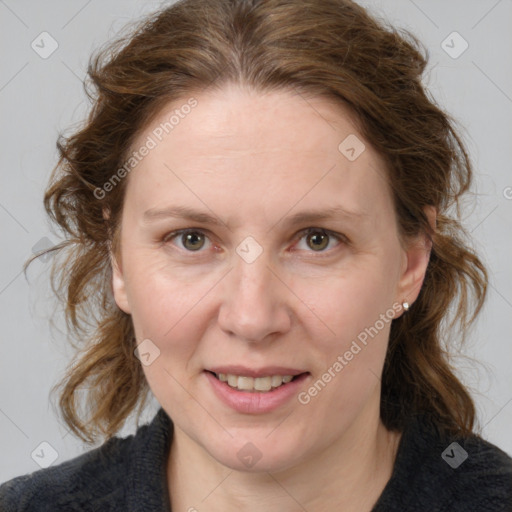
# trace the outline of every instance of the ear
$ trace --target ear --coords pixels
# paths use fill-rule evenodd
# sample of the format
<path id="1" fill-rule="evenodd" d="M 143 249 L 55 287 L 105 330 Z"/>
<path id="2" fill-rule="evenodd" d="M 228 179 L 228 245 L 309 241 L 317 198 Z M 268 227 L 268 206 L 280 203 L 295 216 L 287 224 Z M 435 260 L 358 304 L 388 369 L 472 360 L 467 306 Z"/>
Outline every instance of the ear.
<path id="1" fill-rule="evenodd" d="M 397 289 L 397 302 L 401 305 L 404 301 L 412 305 L 417 298 L 423 284 L 430 257 L 432 244 L 427 234 L 421 233 L 418 237 L 410 241 L 407 247 L 403 252 L 403 261 L 401 274 Z M 435 207 L 431 206 L 427 206 L 424 210 L 433 231 L 435 231 L 437 214 Z"/>
<path id="2" fill-rule="evenodd" d="M 131 309 L 130 309 L 126 291 L 125 278 L 123 274 L 120 258 L 116 256 L 112 241 L 109 241 L 109 247 L 110 259 L 112 271 L 112 288 L 114 299 L 118 307 L 124 312 L 131 315 Z M 105 208 L 103 211 L 103 218 L 108 221 L 110 214 L 109 210 Z M 115 243 L 116 247 L 118 247 L 120 252 L 120 243 Z M 119 236 L 119 232 L 115 235 Z M 109 232 L 110 236 L 113 234 Z"/>
<path id="3" fill-rule="evenodd" d="M 126 292 L 126 288 L 125 277 L 123 273 L 122 268 L 115 255 L 111 252 L 112 280 L 112 285 L 114 298 L 116 303 L 121 310 L 127 314 L 131 314 L 131 310 Z"/>

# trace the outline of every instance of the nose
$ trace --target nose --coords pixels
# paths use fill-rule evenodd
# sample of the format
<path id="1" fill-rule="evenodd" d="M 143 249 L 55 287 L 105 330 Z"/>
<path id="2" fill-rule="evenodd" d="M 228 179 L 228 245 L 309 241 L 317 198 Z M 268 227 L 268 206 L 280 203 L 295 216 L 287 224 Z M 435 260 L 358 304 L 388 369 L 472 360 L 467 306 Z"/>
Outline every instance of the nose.
<path id="1" fill-rule="evenodd" d="M 249 264 L 236 254 L 234 258 L 234 268 L 226 277 L 224 299 L 219 311 L 218 321 L 221 328 L 231 335 L 248 342 L 262 342 L 274 335 L 282 334 L 288 331 L 291 325 L 290 311 L 288 301 L 292 295 L 275 271 L 269 267 L 268 260 L 264 252 L 254 261 Z"/>

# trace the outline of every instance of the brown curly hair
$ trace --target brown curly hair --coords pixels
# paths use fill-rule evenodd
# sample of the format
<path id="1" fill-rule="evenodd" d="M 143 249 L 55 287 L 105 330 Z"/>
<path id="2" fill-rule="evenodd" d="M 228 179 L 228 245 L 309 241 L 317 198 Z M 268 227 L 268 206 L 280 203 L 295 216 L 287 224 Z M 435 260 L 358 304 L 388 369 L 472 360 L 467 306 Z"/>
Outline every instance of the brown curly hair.
<path id="1" fill-rule="evenodd" d="M 123 179 L 107 194 L 97 194 L 128 158 L 133 141 L 166 104 L 198 92 L 232 83 L 244 84 L 258 91 L 285 90 L 325 97 L 349 107 L 361 133 L 384 159 L 402 239 L 424 232 L 432 240 L 432 251 L 421 293 L 409 312 L 393 321 L 382 378 L 381 417 L 387 429 L 402 430 L 411 414 L 428 413 L 444 431 L 466 435 L 473 430 L 475 419 L 474 402 L 449 363 L 450 348 L 458 332 L 462 338 L 482 306 L 487 292 L 487 271 L 471 247 L 460 221 L 460 196 L 470 189 L 473 171 L 464 144 L 454 128 L 455 121 L 430 98 L 421 82 L 429 53 L 413 35 L 370 16 L 364 8 L 349 0 L 182 0 L 143 19 L 134 29 L 90 58 L 86 91 L 93 104 L 85 125 L 68 137 L 60 136 L 57 145 L 60 156 L 44 198 L 45 210 L 64 232 L 65 241 L 50 250 L 55 252 L 51 276 L 52 288 L 64 303 L 69 336 L 76 339 L 77 355 L 61 382 L 52 391 L 60 390 L 59 406 L 64 419 L 75 435 L 90 443 L 100 435 L 110 439 L 139 404 L 139 416 L 146 402 L 149 389 L 138 359 L 134 356 L 135 338 L 131 317 L 117 307 L 112 294 L 111 254 L 118 254 L 119 225 L 127 179 Z M 432 230 L 424 213 L 429 204 L 437 209 L 437 226 Z M 85 391 L 84 411 L 80 412 L 79 392 Z"/>

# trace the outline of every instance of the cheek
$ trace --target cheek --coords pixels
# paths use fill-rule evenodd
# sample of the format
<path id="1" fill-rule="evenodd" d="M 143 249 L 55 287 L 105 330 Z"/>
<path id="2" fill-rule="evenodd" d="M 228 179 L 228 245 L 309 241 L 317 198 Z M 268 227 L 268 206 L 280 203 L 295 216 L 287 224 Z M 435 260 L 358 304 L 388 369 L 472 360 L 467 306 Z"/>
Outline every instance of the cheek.
<path id="1" fill-rule="evenodd" d="M 316 315 L 308 315 L 309 332 L 314 343 L 309 346 L 312 358 L 318 362 L 316 379 L 302 397 L 306 401 L 311 400 L 319 415 L 341 414 L 344 418 L 349 411 L 356 411 L 372 396 L 379 381 L 386 354 L 391 323 L 396 312 L 393 308 L 393 284 L 388 276 L 392 273 L 384 273 L 382 267 L 383 258 L 368 258 L 365 265 L 355 266 L 344 275 L 330 278 L 323 283 L 319 282 L 306 301 Z"/>
<path id="2" fill-rule="evenodd" d="M 374 402 L 379 394 L 378 388 L 386 353 L 390 327 L 394 313 L 391 295 L 382 282 L 382 276 L 378 267 L 367 265 L 364 272 L 354 270 L 343 277 L 333 278 L 315 288 L 315 293 L 311 292 L 306 301 L 316 315 L 308 314 L 307 321 L 310 341 L 306 349 L 311 360 L 316 362 L 314 377 L 309 386 L 302 391 L 298 398 L 300 404 L 321 424 L 330 425 L 322 434 L 327 437 L 336 434 L 340 429 L 347 428 L 351 421 L 370 401 Z"/>
<path id="3" fill-rule="evenodd" d="M 170 272 L 168 268 L 160 263 L 152 263 L 147 256 L 145 265 L 126 265 L 127 270 L 131 268 L 129 283 L 129 297 L 135 334 L 138 343 L 149 339 L 157 348 L 158 357 L 149 365 L 142 367 L 150 387 L 157 396 L 158 400 L 175 410 L 178 404 L 183 407 L 182 414 L 187 414 L 188 395 L 184 390 L 190 388 L 198 365 L 193 363 L 197 353 L 197 349 L 203 336 L 205 321 L 204 303 L 207 299 L 209 290 L 213 290 L 214 280 L 211 275 L 195 281 L 185 280 Z"/>
<path id="4" fill-rule="evenodd" d="M 146 337 L 160 339 L 174 336 L 177 330 L 181 331 L 186 324 L 186 320 L 213 288 L 215 283 L 215 277 L 210 273 L 192 276 L 171 268 L 160 258 L 155 258 L 153 254 L 141 254 L 126 260 L 125 270 L 127 275 L 127 293 L 132 313 L 132 317 L 137 337 Z"/>
<path id="5" fill-rule="evenodd" d="M 368 258 L 366 262 L 356 265 L 337 275 L 332 275 L 315 281 L 314 286 L 305 286 L 305 283 L 296 283 L 297 296 L 304 297 L 304 301 L 311 313 L 311 322 L 315 321 L 319 324 L 318 333 L 323 323 L 323 331 L 330 333 L 330 337 L 325 338 L 326 341 L 336 338 L 345 342 L 349 339 L 353 339 L 366 328 L 372 325 L 392 306 L 394 298 L 395 281 L 391 278 L 393 271 L 389 269 L 385 271 L 383 267 L 381 258 Z"/>

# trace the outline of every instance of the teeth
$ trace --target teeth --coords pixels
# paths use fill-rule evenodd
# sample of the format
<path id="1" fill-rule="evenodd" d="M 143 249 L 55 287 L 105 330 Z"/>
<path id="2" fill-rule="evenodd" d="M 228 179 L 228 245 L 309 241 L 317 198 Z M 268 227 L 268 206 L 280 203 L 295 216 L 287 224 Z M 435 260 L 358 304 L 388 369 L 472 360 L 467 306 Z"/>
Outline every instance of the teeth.
<path id="1" fill-rule="evenodd" d="M 272 377 L 269 376 L 267 377 L 258 378 L 254 379 L 254 389 L 257 391 L 270 391 L 272 387 Z"/>
<path id="2" fill-rule="evenodd" d="M 282 384 L 282 377 L 280 376 L 272 376 L 271 379 L 271 385 L 274 387 L 276 387 Z"/>
<path id="3" fill-rule="evenodd" d="M 216 375 L 219 380 L 223 382 L 227 382 L 229 386 L 244 391 L 254 391 L 267 392 L 274 388 L 280 387 L 283 384 L 289 383 L 294 377 L 289 375 L 283 376 L 277 375 L 257 378 L 220 373 Z"/>
<path id="4" fill-rule="evenodd" d="M 250 377 L 246 377 L 240 376 L 238 378 L 238 385 L 236 386 L 238 389 L 245 390 L 249 391 L 254 389 L 254 378 Z"/>

